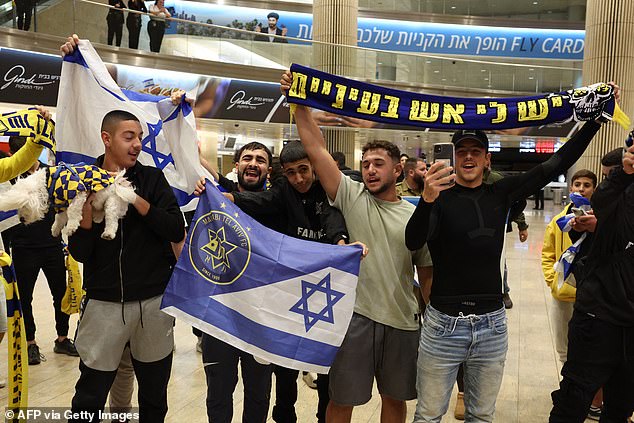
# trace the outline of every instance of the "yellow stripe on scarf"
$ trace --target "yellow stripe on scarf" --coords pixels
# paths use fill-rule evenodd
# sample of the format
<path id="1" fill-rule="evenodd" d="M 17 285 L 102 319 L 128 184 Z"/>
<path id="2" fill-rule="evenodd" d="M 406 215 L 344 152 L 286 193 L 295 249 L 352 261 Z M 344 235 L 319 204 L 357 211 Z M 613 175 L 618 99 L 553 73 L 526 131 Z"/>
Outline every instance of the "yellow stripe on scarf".
<path id="1" fill-rule="evenodd" d="M 613 114 L 612 120 L 617 123 L 627 131 L 629 131 L 629 130 L 631 123 L 630 118 L 622 110 L 619 106 L 615 101 L 615 106 Z"/>
<path id="2" fill-rule="evenodd" d="M 54 134 L 54 129 L 55 125 L 52 120 L 46 121 L 36 108 L 30 108 L 0 115 L 0 135 L 11 136 L 22 136 L 27 137 L 30 141 L 48 148 L 55 153 L 56 149 Z"/>
<path id="3" fill-rule="evenodd" d="M 65 294 L 61 302 L 61 310 L 66 314 L 71 315 L 80 312 L 80 304 L 85 293 L 82 287 L 82 282 L 81 275 L 77 261 L 69 254 L 67 246 L 64 249 L 66 269 L 67 271 L 67 284 Z"/>
<path id="4" fill-rule="evenodd" d="M 8 408 L 17 412 L 17 410 L 28 406 L 28 367 L 27 348 L 24 323 L 19 302 L 19 296 L 18 287 L 14 277 L 12 281 L 7 281 L 1 272 L 0 277 L 6 293 L 8 312 L 13 311 L 8 317 L 8 379 L 7 383 L 8 387 Z M 15 275 L 11 264 L 12 262 L 11 257 L 3 251 L 0 255 L 0 265 L 3 269 L 7 269 L 10 274 Z"/>

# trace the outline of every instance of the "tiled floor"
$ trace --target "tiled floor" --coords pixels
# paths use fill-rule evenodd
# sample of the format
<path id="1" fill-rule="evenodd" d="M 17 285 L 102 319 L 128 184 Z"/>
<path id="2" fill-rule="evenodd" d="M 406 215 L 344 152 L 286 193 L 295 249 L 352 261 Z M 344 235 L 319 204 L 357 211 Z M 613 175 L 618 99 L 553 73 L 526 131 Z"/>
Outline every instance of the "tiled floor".
<path id="1" fill-rule="evenodd" d="M 545 227 L 556 209 L 548 203 L 545 211 L 526 210 L 527 220 L 530 225 L 528 242 L 521 244 L 516 231 L 508 235 L 507 246 L 507 259 L 512 298 L 516 306 L 508 311 L 509 325 L 509 348 L 502 388 L 497 401 L 496 422 L 545 422 L 551 407 L 550 393 L 557 387 L 559 367 L 553 345 L 547 313 L 549 292 L 542 279 L 540 263 L 541 246 Z M 29 369 L 29 406 L 66 407 L 70 404 L 78 374 L 78 359 L 53 354 L 54 326 L 52 302 L 45 280 L 40 280 L 36 288 L 34 305 L 35 317 L 38 327 L 37 338 L 42 352 L 48 360 Z M 172 373 L 169 388 L 169 412 L 167 422 L 206 423 L 205 402 L 206 386 L 201 361 L 201 355 L 195 351 L 195 339 L 189 326 L 176 322 L 176 348 Z M 299 399 L 296 406 L 300 422 L 313 422 L 318 394 L 299 380 Z M 356 408 L 353 415 L 353 422 L 378 422 L 380 414 L 380 401 L 376 392 L 371 401 L 366 405 Z M 242 404 L 242 390 L 239 384 L 235 394 L 235 422 L 240 421 Z M 453 422 L 454 394 L 447 415 L 442 422 Z M 5 405 L 7 396 L 6 387 L 0 390 L 0 405 Z M 408 422 L 413 414 L 415 400 L 408 403 Z M 7 367 L 3 363 L 0 367 L 0 378 L 6 378 Z M 6 340 L 1 346 L 0 357 L 6 358 Z M 71 326 L 73 331 L 76 325 L 76 317 L 72 317 Z"/>

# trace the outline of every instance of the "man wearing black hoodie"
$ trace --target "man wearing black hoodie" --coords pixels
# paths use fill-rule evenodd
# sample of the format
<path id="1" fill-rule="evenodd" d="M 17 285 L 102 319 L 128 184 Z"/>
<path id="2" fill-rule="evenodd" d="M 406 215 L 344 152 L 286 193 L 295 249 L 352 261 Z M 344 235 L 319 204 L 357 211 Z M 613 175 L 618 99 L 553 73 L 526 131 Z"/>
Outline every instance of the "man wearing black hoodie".
<path id="1" fill-rule="evenodd" d="M 163 422 L 167 411 L 167 386 L 170 375 L 174 342 L 173 335 L 173 318 L 160 311 L 161 298 L 169 280 L 176 260 L 169 243 L 179 243 L 184 237 L 184 221 L 173 192 L 161 170 L 138 163 L 137 158 L 141 150 L 142 128 L 138 119 L 127 111 L 111 111 L 102 120 L 101 137 L 105 147 L 105 155 L 98 158 L 96 164 L 110 172 L 126 169 L 125 177 L 135 186 L 136 195 L 125 217 L 120 220 L 118 233 L 112 241 L 100 238 L 104 224 L 92 222 L 92 193 L 86 201 L 79 229 L 69 238 L 69 250 L 76 259 L 84 264 L 84 286 L 86 297 L 76 339 L 76 347 L 80 357 L 80 374 L 72 404 L 73 416 L 82 416 L 68 421 L 99 421 L 98 412 L 103 409 L 125 347 L 129 345 L 139 388 L 140 422 Z"/>
<path id="2" fill-rule="evenodd" d="M 592 209 L 597 220 L 597 224 L 592 245 L 583 268 L 583 275 L 577 279 L 577 294 L 573 315 L 569 323 L 568 346 L 568 358 L 562 370 L 563 379 L 558 390 L 552 393 L 554 406 L 550 415 L 550 422 L 584 422 L 596 391 L 603 386 L 603 407 L 601 414 L 601 422 L 625 422 L 634 410 L 634 297 L 634 211 L 634 147 L 629 147 L 624 153 L 621 166 L 616 166 L 597 188 L 592 196 Z"/>

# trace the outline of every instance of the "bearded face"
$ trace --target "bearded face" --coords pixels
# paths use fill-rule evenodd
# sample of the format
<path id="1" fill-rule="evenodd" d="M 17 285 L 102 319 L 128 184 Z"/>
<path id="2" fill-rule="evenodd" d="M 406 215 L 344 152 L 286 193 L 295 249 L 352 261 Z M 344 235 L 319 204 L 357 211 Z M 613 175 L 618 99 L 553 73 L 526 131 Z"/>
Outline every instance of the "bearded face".
<path id="1" fill-rule="evenodd" d="M 238 183 L 241 189 L 245 191 L 257 191 L 262 189 L 268 175 L 269 167 L 269 162 L 267 153 L 263 150 L 244 150 L 236 166 L 237 168 Z"/>

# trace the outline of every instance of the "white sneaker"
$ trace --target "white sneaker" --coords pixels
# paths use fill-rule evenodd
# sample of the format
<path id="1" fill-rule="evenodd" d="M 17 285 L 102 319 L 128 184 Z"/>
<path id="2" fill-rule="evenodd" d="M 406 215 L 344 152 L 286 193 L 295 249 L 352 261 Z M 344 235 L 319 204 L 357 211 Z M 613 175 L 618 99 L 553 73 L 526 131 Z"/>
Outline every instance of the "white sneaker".
<path id="1" fill-rule="evenodd" d="M 6 386 L 6 380 L 2 379 L 0 379 L 0 388 L 2 388 Z"/>
<path id="2" fill-rule="evenodd" d="M 317 389 L 317 386 L 315 382 L 315 381 L 317 377 L 316 373 L 304 372 L 302 378 L 303 380 L 309 388 L 313 389 Z"/>
<path id="3" fill-rule="evenodd" d="M 199 336 L 196 345 L 196 351 L 200 353 L 202 353 L 202 336 Z"/>

